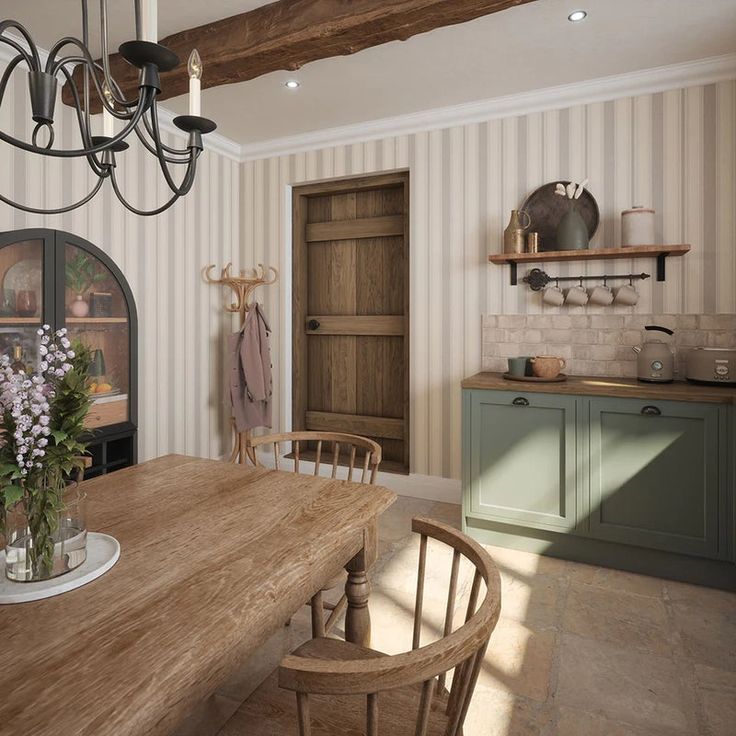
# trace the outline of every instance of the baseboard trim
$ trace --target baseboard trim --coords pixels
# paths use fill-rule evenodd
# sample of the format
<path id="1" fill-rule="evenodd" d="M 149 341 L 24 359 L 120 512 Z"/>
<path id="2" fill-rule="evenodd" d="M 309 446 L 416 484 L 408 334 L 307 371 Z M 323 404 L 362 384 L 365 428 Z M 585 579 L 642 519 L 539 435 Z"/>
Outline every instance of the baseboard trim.
<path id="1" fill-rule="evenodd" d="M 393 491 L 399 495 L 426 500 L 456 504 L 461 504 L 461 484 L 459 480 L 416 474 L 405 475 L 394 473 L 378 472 L 377 483 Z M 300 471 L 306 474 L 312 474 L 314 470 L 314 463 L 306 460 L 300 460 Z M 264 455 L 258 459 L 265 467 L 274 468 L 274 462 L 272 456 Z M 280 469 L 293 470 L 293 460 L 286 458 L 280 458 Z M 337 477 L 346 481 L 348 474 L 348 468 L 340 466 L 337 472 Z M 320 469 L 320 477 L 331 477 L 331 466 L 323 465 Z M 354 479 L 358 481 L 360 470 L 355 470 Z"/>

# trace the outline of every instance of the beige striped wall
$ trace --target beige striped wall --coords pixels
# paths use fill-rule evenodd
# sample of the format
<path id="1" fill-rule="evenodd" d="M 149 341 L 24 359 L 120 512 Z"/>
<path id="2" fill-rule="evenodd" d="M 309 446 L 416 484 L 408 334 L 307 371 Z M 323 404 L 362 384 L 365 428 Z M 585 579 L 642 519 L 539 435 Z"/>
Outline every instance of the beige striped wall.
<path id="1" fill-rule="evenodd" d="M 241 227 L 243 264 L 262 262 L 282 268 L 282 289 L 271 288 L 264 299 L 281 342 L 276 354 L 278 413 L 287 424 L 289 402 L 288 317 L 289 185 L 310 181 L 398 169 L 411 170 L 411 310 L 412 471 L 457 479 L 460 474 L 460 378 L 481 369 L 481 315 L 559 313 L 542 307 L 538 296 L 521 287 L 510 287 L 507 269 L 486 264 L 487 253 L 497 252 L 510 209 L 519 205 L 528 191 L 553 179 L 590 177 L 590 188 L 599 202 L 603 219 L 593 245 L 612 246 L 620 242 L 619 212 L 633 204 L 651 205 L 657 210 L 658 230 L 665 242 L 693 244 L 690 256 L 669 260 L 667 283 L 644 282 L 640 304 L 627 312 L 705 314 L 736 313 L 736 82 L 732 81 L 415 134 L 249 162 L 241 170 Z M 650 261 L 616 261 L 556 266 L 554 271 L 562 275 L 605 271 L 655 269 Z M 606 311 L 586 308 L 587 315 Z"/>
<path id="2" fill-rule="evenodd" d="M 204 153 L 195 190 L 166 213 L 152 219 L 127 214 L 106 185 L 94 202 L 69 214 L 50 217 L 27 215 L 0 203 L 0 231 L 32 227 L 47 227 L 70 231 L 93 242 L 112 257 L 125 273 L 136 299 L 139 316 L 140 391 L 139 414 L 140 431 L 139 452 L 142 460 L 172 452 L 221 457 L 225 442 L 221 401 L 223 334 L 230 327 L 222 314 L 220 289 L 203 283 L 199 270 L 206 264 L 239 260 L 239 164 L 222 156 Z M 15 151 L 0 143 L 0 187 L 3 194 L 36 206 L 56 206 L 80 197 L 93 184 L 85 164 L 53 161 Z M 118 157 L 126 193 L 137 204 L 165 201 L 167 188 L 150 155 L 136 148 Z M 21 137 L 29 134 L 26 90 L 22 79 L 0 111 L 0 128 Z M 60 120 L 60 135 L 67 147 L 73 143 L 68 109 Z"/>

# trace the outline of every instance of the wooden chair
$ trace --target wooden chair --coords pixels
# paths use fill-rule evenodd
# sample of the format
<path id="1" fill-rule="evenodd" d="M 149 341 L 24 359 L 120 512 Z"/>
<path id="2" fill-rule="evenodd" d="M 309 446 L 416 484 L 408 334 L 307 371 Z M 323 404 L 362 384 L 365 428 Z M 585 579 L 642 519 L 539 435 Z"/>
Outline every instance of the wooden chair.
<path id="1" fill-rule="evenodd" d="M 412 529 L 421 535 L 415 610 L 411 651 L 396 655 L 388 655 L 335 639 L 314 638 L 285 658 L 277 671 L 252 694 L 220 732 L 220 736 L 297 736 L 334 736 L 346 734 L 366 734 L 370 736 L 460 736 L 490 637 L 499 617 L 501 604 L 500 576 L 488 553 L 478 544 L 452 527 L 429 519 L 413 519 Z M 420 647 L 428 538 L 438 540 L 453 549 L 443 633 L 438 640 Z M 465 557 L 476 568 L 463 624 L 453 631 L 460 558 Z M 445 677 L 453 669 L 451 690 L 445 688 Z M 479 604 L 482 584 L 486 590 Z"/>
<path id="2" fill-rule="evenodd" d="M 254 459 L 257 466 L 262 466 L 258 458 L 258 448 L 268 448 L 268 452 L 273 455 L 274 466 L 277 470 L 281 469 L 281 450 L 283 445 L 291 444 L 293 456 L 293 471 L 299 474 L 300 464 L 304 459 L 303 444 L 312 443 L 316 445 L 316 451 L 314 455 L 314 475 L 318 477 L 322 464 L 331 465 L 331 478 L 335 479 L 342 455 L 347 455 L 348 479 L 353 479 L 359 449 L 363 450 L 362 468 L 358 466 L 361 483 L 374 484 L 382 457 L 380 445 L 370 439 L 350 434 L 309 431 L 292 432 L 248 438 L 248 456 Z M 312 632 L 314 637 L 324 636 L 331 631 L 345 610 L 348 598 L 343 594 L 336 605 L 323 600 L 323 593 L 344 584 L 344 575 L 341 574 L 328 583 L 326 587 L 315 595 L 310 603 L 312 610 Z M 329 612 L 326 621 L 324 612 Z"/>

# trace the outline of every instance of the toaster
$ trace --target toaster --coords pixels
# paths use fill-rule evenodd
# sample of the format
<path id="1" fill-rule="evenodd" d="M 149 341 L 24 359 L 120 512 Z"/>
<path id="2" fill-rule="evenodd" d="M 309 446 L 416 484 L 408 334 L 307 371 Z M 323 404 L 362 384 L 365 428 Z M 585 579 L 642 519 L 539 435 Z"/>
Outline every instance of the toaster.
<path id="1" fill-rule="evenodd" d="M 701 347 L 692 349 L 688 354 L 686 361 L 686 377 L 690 382 L 725 385 L 736 385 L 736 349 L 727 349 Z"/>

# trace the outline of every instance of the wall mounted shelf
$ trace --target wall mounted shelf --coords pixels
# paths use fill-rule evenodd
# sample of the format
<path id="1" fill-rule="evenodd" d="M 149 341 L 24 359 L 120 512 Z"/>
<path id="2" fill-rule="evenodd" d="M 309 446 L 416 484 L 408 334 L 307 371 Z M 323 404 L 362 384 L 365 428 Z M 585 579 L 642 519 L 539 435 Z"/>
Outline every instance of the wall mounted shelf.
<path id="1" fill-rule="evenodd" d="M 669 256 L 683 256 L 691 250 L 690 244 L 679 244 L 677 245 L 651 245 L 631 246 L 615 248 L 600 248 L 581 250 L 555 251 L 548 251 L 536 253 L 524 253 L 514 254 L 504 253 L 489 256 L 489 262 L 500 265 L 509 264 L 511 268 L 511 285 L 518 285 L 517 270 L 518 264 L 560 261 L 567 262 L 594 260 L 657 258 L 657 281 L 665 281 L 665 259 Z"/>

